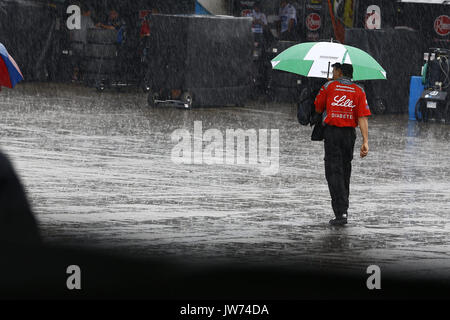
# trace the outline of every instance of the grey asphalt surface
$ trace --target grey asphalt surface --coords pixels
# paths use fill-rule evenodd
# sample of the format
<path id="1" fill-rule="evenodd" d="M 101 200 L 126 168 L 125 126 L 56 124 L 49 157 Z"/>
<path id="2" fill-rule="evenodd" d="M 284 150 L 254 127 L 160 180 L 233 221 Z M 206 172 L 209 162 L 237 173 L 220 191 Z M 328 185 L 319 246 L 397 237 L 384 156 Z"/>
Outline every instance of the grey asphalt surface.
<path id="1" fill-rule="evenodd" d="M 357 132 L 351 187 L 349 223 L 345 228 L 330 227 L 327 221 L 333 217 L 324 172 L 322 143 L 310 141 L 311 128 L 300 126 L 297 122 L 293 104 L 253 102 L 244 107 L 201 108 L 188 111 L 172 108 L 148 108 L 145 94 L 136 90 L 110 91 L 100 94 L 91 89 L 75 85 L 23 84 L 13 90 L 3 90 L 0 94 L 0 148 L 10 156 L 27 191 L 46 243 L 104 249 L 137 257 L 174 257 L 186 263 L 198 264 L 231 262 L 236 264 L 253 263 L 297 266 L 330 267 L 364 273 L 369 264 L 378 264 L 384 272 L 409 277 L 423 276 L 450 279 L 450 125 L 430 122 L 426 124 L 409 121 L 407 115 L 374 116 L 369 120 L 370 152 L 366 159 L 359 159 L 361 135 Z M 243 129 L 279 129 L 279 173 L 265 176 L 257 166 L 178 164 L 172 161 L 171 152 L 175 144 L 171 140 L 172 131 L 179 129 L 194 130 L 194 121 L 202 121 L 204 130 L 213 128 L 225 133 L 226 128 Z"/>

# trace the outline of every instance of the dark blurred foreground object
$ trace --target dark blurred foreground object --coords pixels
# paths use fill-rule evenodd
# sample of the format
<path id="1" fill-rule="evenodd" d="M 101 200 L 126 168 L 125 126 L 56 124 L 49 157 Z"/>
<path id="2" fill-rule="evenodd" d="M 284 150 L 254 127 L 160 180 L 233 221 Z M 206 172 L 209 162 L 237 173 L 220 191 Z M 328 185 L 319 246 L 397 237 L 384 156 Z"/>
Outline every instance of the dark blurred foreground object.
<path id="1" fill-rule="evenodd" d="M 40 240 L 38 228 L 23 188 L 9 160 L 4 154 L 0 152 L 0 246 L 5 245 L 23 245 L 32 246 L 40 244 Z"/>
<path id="2" fill-rule="evenodd" d="M 225 263 L 218 265 L 190 265 L 183 261 L 175 261 L 160 257 L 145 260 L 129 256 L 116 256 L 97 250 L 92 250 L 41 245 L 37 226 L 24 192 L 9 160 L 0 152 L 0 299 L 135 299 L 182 299 L 186 300 L 207 299 L 225 299 L 229 300 L 252 299 L 290 300 L 295 299 L 332 299 L 431 298 L 450 299 L 450 278 L 433 280 L 415 279 L 402 280 L 382 275 L 381 282 L 382 290 L 368 290 L 366 286 L 368 275 L 363 268 L 358 272 L 339 272 L 333 267 L 318 269 L 299 264 L 290 267 L 260 264 L 248 265 Z M 80 277 L 81 289 L 68 290 L 67 281 L 73 273 L 67 273 L 68 267 L 75 265 L 81 269 Z"/>
<path id="3" fill-rule="evenodd" d="M 12 248 L 0 249 L 1 260 L 0 265 L 0 299 L 32 298 L 37 299 L 142 299 L 161 300 L 181 299 L 185 300 L 214 299 L 236 300 L 240 299 L 271 300 L 312 299 L 380 299 L 401 298 L 450 299 L 450 278 L 442 279 L 394 278 L 382 273 L 381 280 L 381 290 L 369 290 L 365 284 L 369 276 L 363 267 L 360 271 L 340 272 L 333 268 L 319 269 L 306 268 L 301 263 L 289 267 L 263 264 L 247 265 L 236 265 L 232 263 L 226 263 L 211 265 L 190 265 L 183 261 L 175 261 L 161 258 L 143 259 L 113 256 L 102 252 L 60 247 L 44 247 L 39 250 L 17 251 Z M 81 268 L 81 290 L 69 290 L 66 283 L 68 279 L 67 268 L 73 264 Z"/>

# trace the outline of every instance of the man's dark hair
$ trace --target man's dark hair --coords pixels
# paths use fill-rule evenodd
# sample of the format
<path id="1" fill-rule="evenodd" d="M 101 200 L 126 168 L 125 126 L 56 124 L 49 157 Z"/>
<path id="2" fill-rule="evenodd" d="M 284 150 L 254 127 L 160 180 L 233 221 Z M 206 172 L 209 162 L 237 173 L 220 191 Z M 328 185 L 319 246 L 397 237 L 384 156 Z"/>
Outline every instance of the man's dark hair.
<path id="1" fill-rule="evenodd" d="M 29 204 L 25 190 L 9 159 L 0 151 L 0 249 L 4 246 L 13 246 L 17 245 L 26 246 L 36 246 L 41 245 L 41 240 L 36 220 Z"/>
<path id="2" fill-rule="evenodd" d="M 352 78 L 353 76 L 353 67 L 351 64 L 347 64 L 335 63 L 334 65 L 333 63 L 333 68 L 340 69 L 345 77 Z"/>
<path id="3" fill-rule="evenodd" d="M 347 77 L 352 78 L 353 76 L 353 66 L 350 64 L 343 64 L 341 67 L 341 69 L 343 73 L 344 76 Z"/>
<path id="4" fill-rule="evenodd" d="M 90 5 L 89 7 L 86 3 L 82 3 L 79 5 L 82 13 L 85 13 L 91 11 Z"/>

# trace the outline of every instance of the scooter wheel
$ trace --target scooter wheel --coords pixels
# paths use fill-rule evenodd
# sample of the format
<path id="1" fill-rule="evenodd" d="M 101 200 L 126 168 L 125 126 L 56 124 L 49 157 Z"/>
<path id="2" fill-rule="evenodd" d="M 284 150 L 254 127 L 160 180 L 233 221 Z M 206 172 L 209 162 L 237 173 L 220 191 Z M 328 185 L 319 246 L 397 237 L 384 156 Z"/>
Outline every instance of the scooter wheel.
<path id="1" fill-rule="evenodd" d="M 157 92 L 153 92 L 149 90 L 148 97 L 148 105 L 153 108 L 157 106 L 156 100 L 159 100 L 159 93 Z"/>
<path id="2" fill-rule="evenodd" d="M 443 118 L 444 116 L 445 122 L 446 124 L 450 124 L 450 101 L 448 101 L 445 108 Z"/>
<path id="3" fill-rule="evenodd" d="M 421 100 L 417 101 L 415 108 L 415 117 L 418 122 L 421 122 L 423 119 L 421 111 L 421 101 L 419 101 Z"/>
<path id="4" fill-rule="evenodd" d="M 180 100 L 184 103 L 186 109 L 191 109 L 193 104 L 193 97 L 191 93 L 189 92 L 185 92 L 180 96 Z"/>

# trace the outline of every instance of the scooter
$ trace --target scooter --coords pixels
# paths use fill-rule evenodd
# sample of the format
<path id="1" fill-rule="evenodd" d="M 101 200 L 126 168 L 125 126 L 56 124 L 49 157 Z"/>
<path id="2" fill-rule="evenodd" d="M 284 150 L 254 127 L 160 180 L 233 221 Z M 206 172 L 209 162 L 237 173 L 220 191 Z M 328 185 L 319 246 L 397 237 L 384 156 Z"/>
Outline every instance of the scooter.
<path id="1" fill-rule="evenodd" d="M 422 69 L 422 82 L 424 85 L 425 89 L 422 94 L 416 105 L 415 112 L 416 120 L 426 122 L 431 119 L 440 120 L 447 123 L 450 123 L 450 97 L 449 93 L 450 87 L 450 67 L 449 50 L 440 48 L 431 48 L 424 56 L 425 63 Z"/>

